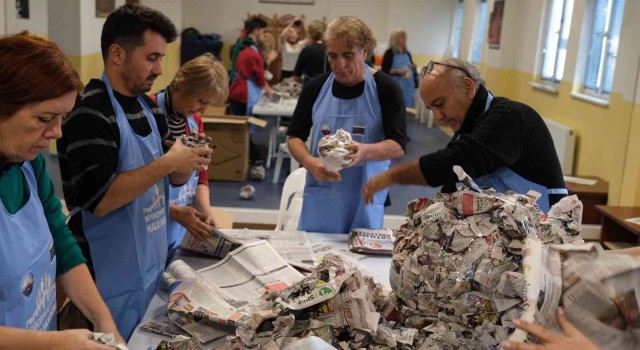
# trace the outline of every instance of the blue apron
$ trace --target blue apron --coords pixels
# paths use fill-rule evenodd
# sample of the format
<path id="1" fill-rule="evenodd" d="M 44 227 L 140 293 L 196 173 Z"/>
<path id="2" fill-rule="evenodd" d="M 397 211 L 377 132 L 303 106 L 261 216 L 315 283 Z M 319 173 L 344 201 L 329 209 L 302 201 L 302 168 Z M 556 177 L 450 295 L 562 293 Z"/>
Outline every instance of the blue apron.
<path id="1" fill-rule="evenodd" d="M 161 280 L 165 265 L 167 253 L 167 222 L 168 206 L 167 195 L 168 181 L 167 176 L 153 185 L 144 193 L 128 204 L 113 211 L 103 217 L 99 218 L 86 211 L 82 211 L 83 227 L 90 249 L 96 280 L 96 284 L 112 315 L 120 333 L 125 339 L 129 338 L 142 318 Z M 151 163 L 162 155 L 161 139 L 152 112 L 142 97 L 138 97 L 152 131 L 148 136 L 144 137 L 135 134 L 122 108 L 114 97 L 112 87 L 104 73 L 102 79 L 105 83 L 115 114 L 120 134 L 118 173 L 134 170 Z"/>
<path id="2" fill-rule="evenodd" d="M 405 49 L 405 52 L 401 54 L 394 51 L 392 64 L 391 69 L 406 69 L 410 72 L 407 76 L 403 75 L 393 74 L 393 78 L 398 82 L 401 87 L 403 91 L 405 102 L 405 106 L 410 107 L 414 107 L 415 86 L 413 74 L 412 64 L 409 55 Z"/>
<path id="3" fill-rule="evenodd" d="M 528 180 L 522 177 L 507 167 L 502 167 L 493 172 L 474 179 L 477 184 L 482 187 L 491 187 L 500 192 L 505 192 L 511 190 L 521 194 L 526 194 L 530 189 L 540 193 L 541 195 L 537 202 L 542 212 L 546 213 L 550 210 L 549 194 L 568 194 L 567 188 L 551 189 Z M 493 95 L 489 92 L 484 112 L 487 111 L 493 99 Z"/>
<path id="4" fill-rule="evenodd" d="M 377 229 L 382 227 L 384 216 L 384 203 L 388 193 L 388 189 L 376 193 L 372 204 L 367 205 L 363 204 L 360 190 L 370 178 L 389 169 L 390 160 L 383 161 L 369 161 L 341 170 L 342 182 L 318 182 L 308 173 L 306 179 L 302 212 L 298 229 L 310 232 L 348 233 L 354 228 L 366 228 Z M 324 135 L 333 134 L 339 129 L 350 132 L 354 141 L 367 144 L 380 142 L 385 139 L 380 104 L 374 79 L 370 69 L 366 67 L 365 89 L 362 95 L 358 98 L 347 100 L 335 98 L 332 93 L 332 86 L 336 76 L 332 72 L 322 88 L 312 108 L 312 139 L 311 152 L 314 157 L 318 156 L 317 150 L 319 141 Z"/>
<path id="5" fill-rule="evenodd" d="M 185 184 L 181 186 L 169 186 L 169 196 L 170 204 L 186 207 L 193 207 L 193 205 L 199 178 L 199 172 L 194 170 L 193 174 Z M 168 224 L 168 252 L 167 261 L 170 261 L 179 247 L 186 232 L 186 228 L 181 225 L 176 221 L 169 219 Z M 188 130 L 187 135 L 197 135 L 199 132 L 197 121 L 191 116 L 186 117 L 188 125 Z M 156 94 L 156 96 L 160 107 L 164 112 L 168 116 L 165 91 Z"/>
<path id="6" fill-rule="evenodd" d="M 30 162 L 25 162 L 21 168 L 30 193 L 28 201 L 19 211 L 10 215 L 0 200 L 0 325 L 4 326 L 43 331 L 48 330 L 56 330 L 56 257 L 51 234 L 38 193 L 37 182 Z"/>

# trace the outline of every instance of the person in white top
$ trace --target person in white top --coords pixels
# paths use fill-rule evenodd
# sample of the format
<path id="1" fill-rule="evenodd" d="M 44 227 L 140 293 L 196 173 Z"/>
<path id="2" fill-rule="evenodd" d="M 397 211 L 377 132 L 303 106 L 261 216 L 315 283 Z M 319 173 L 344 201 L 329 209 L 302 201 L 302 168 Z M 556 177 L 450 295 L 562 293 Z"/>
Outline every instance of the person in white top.
<path id="1" fill-rule="evenodd" d="M 303 16 L 291 22 L 288 26 L 284 28 L 280 35 L 281 39 L 281 52 L 283 61 L 282 68 L 282 79 L 293 76 L 293 72 L 299 55 L 302 49 L 309 44 L 310 41 L 304 21 L 305 17 Z"/>

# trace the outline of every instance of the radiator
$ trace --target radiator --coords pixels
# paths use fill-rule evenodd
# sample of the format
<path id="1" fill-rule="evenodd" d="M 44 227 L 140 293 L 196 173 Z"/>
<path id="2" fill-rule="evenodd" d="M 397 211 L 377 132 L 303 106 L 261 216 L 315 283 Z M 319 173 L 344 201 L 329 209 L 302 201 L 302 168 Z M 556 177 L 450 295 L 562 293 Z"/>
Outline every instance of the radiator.
<path id="1" fill-rule="evenodd" d="M 542 117 L 547 126 L 551 134 L 558 157 L 561 165 L 562 171 L 564 175 L 572 175 L 575 149 L 575 130 L 558 122 Z"/>

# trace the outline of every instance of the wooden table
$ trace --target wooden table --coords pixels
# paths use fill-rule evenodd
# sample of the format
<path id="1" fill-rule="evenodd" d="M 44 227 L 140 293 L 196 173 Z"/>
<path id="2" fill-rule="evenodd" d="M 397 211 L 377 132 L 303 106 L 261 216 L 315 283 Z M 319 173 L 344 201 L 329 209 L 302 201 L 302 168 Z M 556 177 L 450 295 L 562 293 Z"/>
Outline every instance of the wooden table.
<path id="1" fill-rule="evenodd" d="M 609 183 L 601 178 L 594 176 L 579 176 L 580 178 L 593 179 L 598 181 L 597 183 L 591 186 L 566 182 L 566 186 L 570 195 L 576 194 L 582 202 L 584 207 L 583 211 L 582 224 L 600 225 L 602 218 L 601 213 L 596 210 L 596 205 L 606 205 L 608 200 L 608 193 Z"/>
<path id="2" fill-rule="evenodd" d="M 640 207 L 625 207 L 605 206 L 597 205 L 596 210 L 602 214 L 601 229 L 601 236 L 600 241 L 602 245 L 610 247 L 615 246 L 619 247 L 628 246 L 637 246 L 639 242 L 640 232 L 640 226 L 624 220 L 629 218 L 640 217 Z M 622 242 L 627 244 L 621 245 L 613 245 L 608 242 Z"/>

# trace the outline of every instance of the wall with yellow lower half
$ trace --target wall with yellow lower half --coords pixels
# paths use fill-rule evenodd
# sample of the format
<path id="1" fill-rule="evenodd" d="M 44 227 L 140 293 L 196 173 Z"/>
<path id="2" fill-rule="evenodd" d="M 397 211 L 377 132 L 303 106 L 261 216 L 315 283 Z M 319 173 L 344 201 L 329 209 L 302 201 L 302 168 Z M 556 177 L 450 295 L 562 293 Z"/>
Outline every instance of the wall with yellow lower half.
<path id="1" fill-rule="evenodd" d="M 576 130 L 576 149 L 573 174 L 579 175 L 596 175 L 610 182 L 609 204 L 632 205 L 640 205 L 638 196 L 631 195 L 638 191 L 638 163 L 640 159 L 640 152 L 631 150 L 631 137 L 632 111 L 635 111 L 635 124 L 640 124 L 640 107 L 628 100 L 624 100 L 620 94 L 612 94 L 609 107 L 602 107 L 571 97 L 572 84 L 564 82 L 560 84 L 558 94 L 553 94 L 528 86 L 533 77 L 528 73 L 523 73 L 516 70 L 505 70 L 482 66 L 481 70 L 491 91 L 497 96 L 504 96 L 528 104 L 543 116 L 555 120 Z M 635 137 L 634 143 L 640 142 L 640 137 Z M 630 166 L 635 162 L 635 174 Z M 640 149 L 640 145 L 634 149 Z M 626 183 L 622 180 L 626 177 Z"/>

